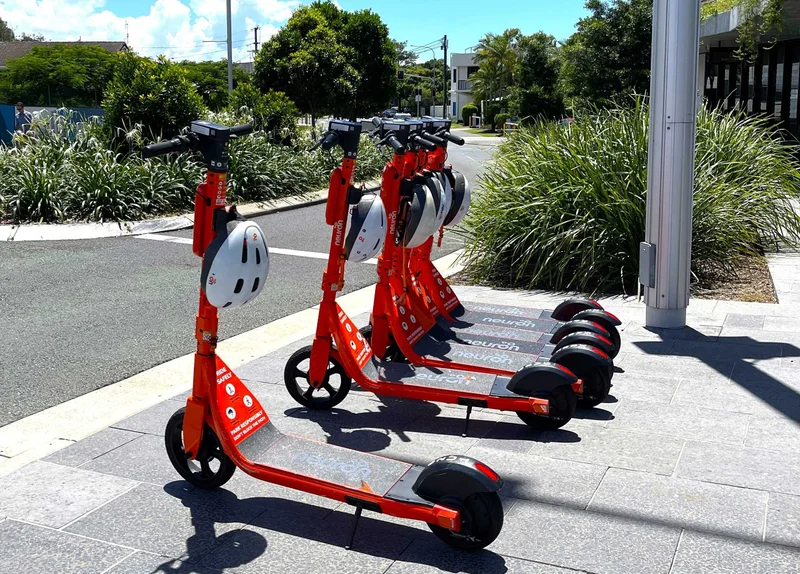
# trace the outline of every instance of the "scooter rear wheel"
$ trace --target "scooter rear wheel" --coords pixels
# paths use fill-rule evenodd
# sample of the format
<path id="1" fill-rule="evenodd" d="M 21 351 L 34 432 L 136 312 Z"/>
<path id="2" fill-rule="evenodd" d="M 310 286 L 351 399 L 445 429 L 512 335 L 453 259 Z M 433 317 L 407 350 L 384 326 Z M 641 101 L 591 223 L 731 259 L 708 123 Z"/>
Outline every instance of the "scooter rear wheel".
<path id="1" fill-rule="evenodd" d="M 288 359 L 284 372 L 284 381 L 289 394 L 300 404 L 310 409 L 317 410 L 326 410 L 334 407 L 343 401 L 348 394 L 352 385 L 352 379 L 347 375 L 343 366 L 333 356 L 329 357 L 328 367 L 321 385 L 319 388 L 312 386 L 309 379 L 310 360 L 312 346 L 306 346 L 297 351 Z M 338 387 L 331 382 L 334 377 L 339 381 Z"/>
<path id="2" fill-rule="evenodd" d="M 196 460 L 190 460 L 186 458 L 183 441 L 183 424 L 185 407 L 175 412 L 168 421 L 165 432 L 165 444 L 168 456 L 174 467 L 185 480 L 197 488 L 206 489 L 215 489 L 225 484 L 233 475 L 236 467 L 232 460 L 224 453 L 217 437 L 211 428 L 206 425 L 199 453 Z"/>
<path id="3" fill-rule="evenodd" d="M 608 370 L 604 367 L 595 367 L 588 373 L 582 374 L 581 378 L 584 382 L 584 394 L 578 397 L 578 403 L 580 407 L 585 408 L 595 407 L 603 402 L 609 394 L 611 386 L 611 380 Z"/>
<path id="4" fill-rule="evenodd" d="M 441 540 L 450 546 L 464 551 L 477 551 L 491 544 L 498 536 L 502 529 L 504 518 L 502 505 L 499 495 L 495 492 L 486 492 L 469 495 L 464 501 L 460 509 L 462 526 L 462 532 L 456 532 L 434 524 L 427 524 L 432 532 Z"/>
<path id="5" fill-rule="evenodd" d="M 540 415 L 526 411 L 517 411 L 517 416 L 530 427 L 536 430 L 555 430 L 562 427 L 570 421 L 575 413 L 577 402 L 577 396 L 571 387 L 563 385 L 555 389 L 546 397 L 550 403 L 550 412 L 549 416 Z"/>

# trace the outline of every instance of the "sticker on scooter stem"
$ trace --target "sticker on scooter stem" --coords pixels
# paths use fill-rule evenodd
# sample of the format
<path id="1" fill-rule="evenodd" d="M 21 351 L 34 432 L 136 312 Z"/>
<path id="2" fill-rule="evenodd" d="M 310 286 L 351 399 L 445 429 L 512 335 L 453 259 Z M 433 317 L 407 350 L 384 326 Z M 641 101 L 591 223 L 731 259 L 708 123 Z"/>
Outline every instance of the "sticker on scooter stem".
<path id="1" fill-rule="evenodd" d="M 216 360 L 216 383 L 215 395 L 218 411 L 226 416 L 219 417 L 219 422 L 234 444 L 237 445 L 250 436 L 257 430 L 269 422 L 269 418 L 261 405 L 235 373 L 234 374 L 217 355 Z"/>
<path id="2" fill-rule="evenodd" d="M 372 357 L 372 350 L 370 346 L 344 311 L 337 304 L 338 320 L 338 330 L 339 340 L 346 344 L 339 347 L 345 347 L 349 348 L 349 352 L 357 364 L 359 369 L 362 369 Z M 341 352 L 346 352 L 343 348 Z"/>

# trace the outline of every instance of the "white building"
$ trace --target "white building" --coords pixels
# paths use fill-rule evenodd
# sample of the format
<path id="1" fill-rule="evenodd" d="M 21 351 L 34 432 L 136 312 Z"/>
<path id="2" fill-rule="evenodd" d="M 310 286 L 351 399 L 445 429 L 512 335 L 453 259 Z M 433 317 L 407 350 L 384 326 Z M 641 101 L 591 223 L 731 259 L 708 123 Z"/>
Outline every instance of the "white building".
<path id="1" fill-rule="evenodd" d="M 471 92 L 473 83 L 469 80 L 470 76 L 478 70 L 478 66 L 475 62 L 475 53 L 452 53 L 450 56 L 451 78 L 450 97 L 451 105 L 448 111 L 451 118 L 461 120 L 461 111 L 464 105 L 474 102 Z"/>

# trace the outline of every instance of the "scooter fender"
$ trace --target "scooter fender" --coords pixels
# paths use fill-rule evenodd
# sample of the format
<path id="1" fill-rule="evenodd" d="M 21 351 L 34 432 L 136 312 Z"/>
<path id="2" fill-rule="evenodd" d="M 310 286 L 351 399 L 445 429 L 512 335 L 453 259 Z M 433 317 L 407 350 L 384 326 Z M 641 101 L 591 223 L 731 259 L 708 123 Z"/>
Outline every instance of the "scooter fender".
<path id="1" fill-rule="evenodd" d="M 461 455 L 447 455 L 434 460 L 423 469 L 412 487 L 413 491 L 420 497 L 427 501 L 448 506 L 460 507 L 464 500 L 472 494 L 498 491 L 503 485 L 503 481 L 496 472 L 483 463 L 467 456 Z"/>
<path id="2" fill-rule="evenodd" d="M 550 358 L 551 362 L 564 366 L 571 370 L 578 372 L 582 371 L 587 368 L 596 367 L 602 367 L 607 369 L 613 366 L 613 362 L 611 358 L 608 354 L 594 346 L 583 344 L 572 344 L 561 348 L 554 352 Z"/>
<path id="3" fill-rule="evenodd" d="M 565 336 L 556 344 L 554 352 L 562 348 L 570 345 L 579 344 L 594 346 L 599 348 L 612 358 L 616 353 L 616 347 L 609 339 L 599 334 L 586 331 L 576 331 Z"/>
<path id="4" fill-rule="evenodd" d="M 608 324 L 614 327 L 618 327 L 623 323 L 615 316 L 607 311 L 600 309 L 587 309 L 578 313 L 573 316 L 573 319 L 577 320 L 582 319 L 595 321 L 604 326 Z"/>
<path id="5" fill-rule="evenodd" d="M 579 297 L 568 299 L 559 304 L 551 314 L 554 319 L 565 322 L 570 320 L 579 312 L 590 309 L 597 309 L 602 310 L 602 306 L 596 301 L 586 298 Z"/>
<path id="6" fill-rule="evenodd" d="M 525 366 L 515 373 L 506 386 L 509 391 L 525 396 L 537 396 L 543 394 L 547 395 L 557 388 L 565 385 L 570 386 L 578 382 L 578 378 L 567 367 L 552 362 L 548 363 L 536 363 Z"/>
<path id="7" fill-rule="evenodd" d="M 551 336 L 550 343 L 556 345 L 564 338 L 568 335 L 577 332 L 587 332 L 596 334 L 604 337 L 611 341 L 611 335 L 603 326 L 593 321 L 585 319 L 569 320 L 559 327 Z"/>

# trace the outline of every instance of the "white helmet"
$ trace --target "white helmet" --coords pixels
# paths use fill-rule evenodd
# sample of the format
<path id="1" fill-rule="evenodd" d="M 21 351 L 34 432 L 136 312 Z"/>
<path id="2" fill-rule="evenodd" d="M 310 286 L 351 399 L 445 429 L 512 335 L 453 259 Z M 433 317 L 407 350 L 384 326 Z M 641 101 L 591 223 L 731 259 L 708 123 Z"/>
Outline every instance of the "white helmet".
<path id="1" fill-rule="evenodd" d="M 448 170 L 444 173 L 449 177 L 452 188 L 452 203 L 449 212 L 444 221 L 444 226 L 456 226 L 464 217 L 467 213 L 470 205 L 471 197 L 469 184 L 467 178 L 462 174 L 455 170 Z"/>
<path id="2" fill-rule="evenodd" d="M 384 205 L 380 197 L 374 193 L 363 194 L 359 202 L 351 211 L 350 228 L 345 241 L 347 260 L 355 262 L 363 262 L 377 255 L 382 249 L 385 241 L 387 221 Z"/>
<path id="3" fill-rule="evenodd" d="M 228 223 L 224 231 L 219 232 L 209 245 L 204 257 L 201 279 L 201 285 L 210 304 L 218 308 L 234 308 L 243 305 L 256 297 L 262 291 L 269 269 L 269 255 L 263 232 L 254 221 L 235 220 Z"/>
<path id="4" fill-rule="evenodd" d="M 425 177 L 416 177 L 413 182 L 413 190 L 406 214 L 404 225 L 404 233 L 401 244 L 407 248 L 413 248 L 422 245 L 436 231 L 436 221 L 437 209 L 432 192 Z"/>
<path id="5" fill-rule="evenodd" d="M 449 212 L 452 199 L 452 191 L 447 192 L 443 182 L 447 178 L 443 178 L 441 172 L 426 173 L 426 177 L 432 183 L 432 191 L 437 209 L 436 226 L 434 232 L 440 228 Z"/>

